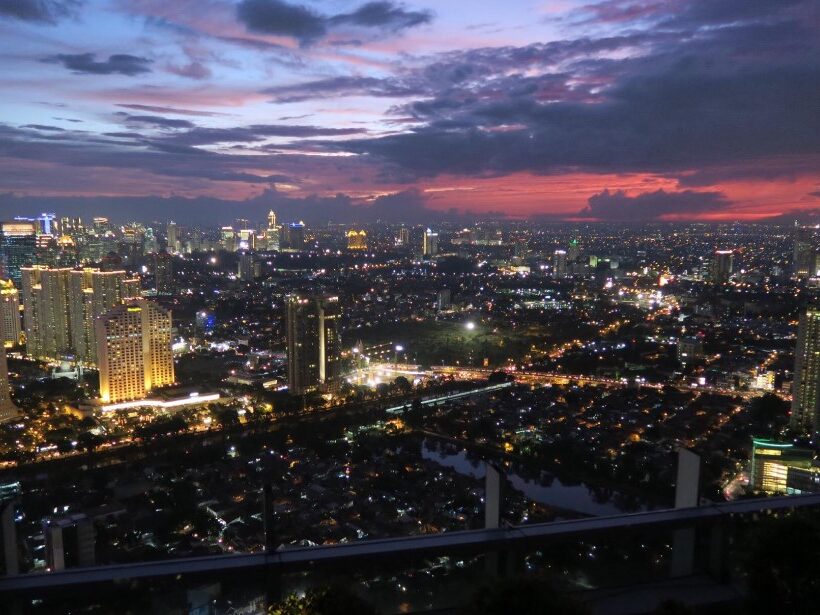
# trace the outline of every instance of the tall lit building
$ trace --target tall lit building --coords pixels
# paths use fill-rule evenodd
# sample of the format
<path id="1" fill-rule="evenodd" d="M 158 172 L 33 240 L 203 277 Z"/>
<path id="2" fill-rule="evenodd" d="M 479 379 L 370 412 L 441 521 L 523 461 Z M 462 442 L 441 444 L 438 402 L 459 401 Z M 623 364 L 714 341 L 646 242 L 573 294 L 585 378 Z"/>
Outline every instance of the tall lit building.
<path id="1" fill-rule="evenodd" d="M 221 227 L 220 238 L 220 244 L 222 249 L 229 252 L 233 252 L 236 251 L 236 234 L 232 226 Z"/>
<path id="2" fill-rule="evenodd" d="M 422 244 L 422 252 L 423 256 L 428 257 L 434 256 L 438 254 L 438 242 L 439 238 L 438 233 L 433 231 L 429 227 L 424 232 Z"/>
<path id="3" fill-rule="evenodd" d="M 712 281 L 716 284 L 728 283 L 733 270 L 733 257 L 734 255 L 732 250 L 716 250 L 714 256 L 712 272 Z"/>
<path id="4" fill-rule="evenodd" d="M 339 297 L 331 296 L 312 297 L 292 295 L 288 298 L 287 309 L 288 381 L 290 393 L 299 395 L 318 390 L 332 390 L 337 383 L 340 376 L 341 347 L 338 329 L 340 314 Z"/>
<path id="5" fill-rule="evenodd" d="M 94 320 L 109 310 L 129 299 L 138 297 L 140 292 L 140 280 L 127 277 L 126 271 L 102 271 L 91 268 L 70 271 L 70 302 L 69 306 L 71 345 L 77 360 L 87 364 L 94 364 L 96 359 L 96 346 Z"/>
<path id="6" fill-rule="evenodd" d="M 579 241 L 576 239 L 572 239 L 570 242 L 568 251 L 567 252 L 567 258 L 570 263 L 574 263 L 578 261 L 580 257 L 581 250 Z"/>
<path id="7" fill-rule="evenodd" d="M 25 267 L 21 270 L 22 280 L 22 297 L 24 309 L 24 324 L 27 354 L 36 358 L 55 359 L 71 352 L 69 304 L 69 294 L 71 269 L 66 268 L 55 269 L 37 265 L 30 267 Z"/>
<path id="8" fill-rule="evenodd" d="M 167 251 L 163 250 L 153 255 L 153 269 L 155 280 L 155 288 L 157 295 L 170 295 L 174 294 L 174 283 L 173 258 Z"/>
<path id="9" fill-rule="evenodd" d="M 818 230 L 814 227 L 796 225 L 794 231 L 793 258 L 793 271 L 795 278 L 802 279 L 815 275 L 816 271 L 815 266 L 815 258 L 817 251 L 815 245 L 815 234 Z"/>
<path id="10" fill-rule="evenodd" d="M 115 307 L 95 320 L 95 332 L 97 348 L 97 361 L 100 379 L 100 398 L 103 403 L 115 403 L 143 399 L 152 389 L 174 384 L 174 367 L 172 349 L 172 321 L 171 312 L 154 303 L 144 300 L 136 300 Z"/>
<path id="11" fill-rule="evenodd" d="M 553 278 L 565 278 L 567 275 L 567 252 L 563 250 L 555 250 L 553 257 Z"/>
<path id="12" fill-rule="evenodd" d="M 285 224 L 282 228 L 282 241 L 283 247 L 294 250 L 300 250 L 304 248 L 305 244 L 305 224 L 303 222 Z"/>
<path id="13" fill-rule="evenodd" d="M 0 423 L 16 419 L 20 414 L 19 410 L 12 400 L 10 395 L 11 391 L 9 381 L 6 351 L 4 347 L 0 347 Z"/>
<path id="14" fill-rule="evenodd" d="M 266 245 L 266 249 L 271 250 L 278 250 L 280 246 L 279 229 L 277 223 L 277 217 L 274 211 L 270 210 L 267 217 L 267 228 L 265 232 Z"/>
<path id="15" fill-rule="evenodd" d="M 37 236 L 38 224 L 30 221 L 9 221 L 0 223 L 0 263 L 2 267 L 3 277 L 9 278 L 19 284 L 21 278 L 21 269 L 25 266 L 32 265 L 36 262 Z"/>
<path id="16" fill-rule="evenodd" d="M 397 238 L 397 244 L 404 246 L 409 246 L 411 242 L 411 238 L 410 229 L 406 227 L 402 226 L 399 230 Z"/>
<path id="17" fill-rule="evenodd" d="M 820 307 L 810 306 L 800 317 L 795 355 L 794 383 L 792 389 L 793 394 L 790 424 L 791 429 L 797 432 L 812 435 L 820 430 L 820 425 L 817 421 L 820 417 Z"/>
<path id="18" fill-rule="evenodd" d="M 363 230 L 353 230 L 353 229 L 347 232 L 347 246 L 348 250 L 358 251 L 367 250 L 367 233 Z"/>
<path id="19" fill-rule="evenodd" d="M 20 343 L 21 326 L 19 292 L 11 280 L 0 280 L 0 336 L 5 347 L 9 347 Z"/>
<path id="20" fill-rule="evenodd" d="M 167 248 L 170 253 L 178 253 L 180 250 L 180 243 L 178 235 L 178 228 L 175 222 L 171 221 L 167 224 L 166 234 L 167 238 Z"/>

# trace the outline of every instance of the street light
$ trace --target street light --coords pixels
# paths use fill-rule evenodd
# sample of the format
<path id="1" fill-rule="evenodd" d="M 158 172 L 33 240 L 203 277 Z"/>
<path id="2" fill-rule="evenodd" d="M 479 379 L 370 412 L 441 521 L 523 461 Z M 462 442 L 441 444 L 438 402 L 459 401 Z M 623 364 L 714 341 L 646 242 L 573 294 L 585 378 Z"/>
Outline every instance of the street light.
<path id="1" fill-rule="evenodd" d="M 395 350 L 394 355 L 394 366 L 397 367 L 398 361 L 398 353 L 403 351 L 404 347 L 401 345 L 395 345 L 394 350 Z"/>
<path id="2" fill-rule="evenodd" d="M 471 321 L 468 321 L 465 325 L 466 329 L 471 331 L 475 329 L 475 323 Z"/>

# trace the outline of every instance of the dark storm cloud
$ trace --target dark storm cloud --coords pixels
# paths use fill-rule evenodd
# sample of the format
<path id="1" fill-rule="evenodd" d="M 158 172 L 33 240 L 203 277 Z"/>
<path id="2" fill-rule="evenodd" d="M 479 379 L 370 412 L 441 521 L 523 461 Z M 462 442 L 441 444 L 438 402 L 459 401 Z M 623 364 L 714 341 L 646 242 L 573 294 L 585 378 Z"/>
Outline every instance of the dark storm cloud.
<path id="1" fill-rule="evenodd" d="M 308 45 L 327 35 L 329 30 L 339 26 L 353 26 L 394 33 L 406 29 L 428 23 L 432 20 L 432 14 L 427 11 L 411 11 L 398 4 L 386 1 L 370 2 L 349 13 L 326 16 L 305 5 L 288 3 L 281 0 L 242 0 L 237 6 L 237 17 L 249 31 L 291 37 L 297 39 L 303 45 Z"/>
<path id="2" fill-rule="evenodd" d="M 669 192 L 662 190 L 640 194 L 634 197 L 627 196 L 623 191 L 606 191 L 593 195 L 588 201 L 589 205 L 577 215 L 604 221 L 639 222 L 658 220 L 668 216 L 678 216 L 695 217 L 699 214 L 718 211 L 728 207 L 730 203 L 720 192 L 697 192 L 693 191 Z"/>
<path id="3" fill-rule="evenodd" d="M 49 63 L 59 63 L 76 74 L 88 74 L 101 75 L 118 74 L 130 76 L 151 72 L 150 65 L 152 61 L 146 58 L 127 54 L 111 54 L 108 59 L 103 61 L 96 61 L 94 53 L 84 53 L 82 54 L 60 54 L 46 58 L 42 61 Z"/>
<path id="4" fill-rule="evenodd" d="M 368 2 L 351 13 L 337 15 L 329 20 L 333 24 L 350 24 L 358 26 L 376 28 L 383 28 L 390 31 L 396 31 L 430 23 L 433 17 L 431 11 L 410 11 L 399 5 L 385 1 Z"/>
<path id="5" fill-rule="evenodd" d="M 38 23 L 53 24 L 65 17 L 74 15 L 80 4 L 79 0 L 0 0 L 0 18 L 4 17 Z"/>

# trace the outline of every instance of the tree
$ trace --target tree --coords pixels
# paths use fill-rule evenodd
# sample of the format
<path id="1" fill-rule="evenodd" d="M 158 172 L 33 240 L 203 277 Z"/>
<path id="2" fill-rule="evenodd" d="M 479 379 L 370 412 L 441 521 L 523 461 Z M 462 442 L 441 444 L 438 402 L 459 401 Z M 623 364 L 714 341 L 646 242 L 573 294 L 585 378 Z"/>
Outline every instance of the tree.
<path id="1" fill-rule="evenodd" d="M 408 379 L 404 376 L 397 376 L 394 381 L 394 386 L 400 391 L 404 393 L 409 393 L 412 389 L 412 385 Z"/>

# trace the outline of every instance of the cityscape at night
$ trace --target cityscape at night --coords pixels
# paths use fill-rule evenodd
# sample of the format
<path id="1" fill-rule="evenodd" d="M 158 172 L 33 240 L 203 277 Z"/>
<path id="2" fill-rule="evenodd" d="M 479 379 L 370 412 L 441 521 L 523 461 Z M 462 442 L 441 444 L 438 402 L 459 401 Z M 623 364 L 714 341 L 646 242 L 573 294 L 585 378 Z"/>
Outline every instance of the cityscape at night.
<path id="1" fill-rule="evenodd" d="M 820 201 L 820 9 L 811 0 L 586 0 L 434 3 L 337 0 L 0 0 L 0 268 L 0 613 L 276 615 L 438 613 L 591 615 L 813 613 L 820 597 Z"/>

